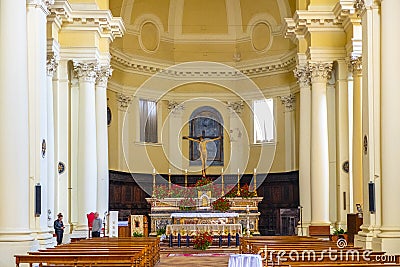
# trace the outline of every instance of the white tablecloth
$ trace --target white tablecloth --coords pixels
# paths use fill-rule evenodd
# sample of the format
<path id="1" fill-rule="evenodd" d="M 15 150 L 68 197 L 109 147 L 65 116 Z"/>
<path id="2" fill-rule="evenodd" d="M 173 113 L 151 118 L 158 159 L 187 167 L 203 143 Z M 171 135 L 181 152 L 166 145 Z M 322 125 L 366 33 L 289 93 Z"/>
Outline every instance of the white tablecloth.
<path id="1" fill-rule="evenodd" d="M 230 255 L 228 267 L 263 267 L 262 262 L 261 256 L 257 254 L 232 254 L 234 255 Z"/>
<path id="2" fill-rule="evenodd" d="M 171 218 L 232 218 L 237 217 L 240 215 L 237 213 L 227 213 L 229 212 L 223 213 L 192 213 L 188 212 L 186 213 L 171 213 Z"/>

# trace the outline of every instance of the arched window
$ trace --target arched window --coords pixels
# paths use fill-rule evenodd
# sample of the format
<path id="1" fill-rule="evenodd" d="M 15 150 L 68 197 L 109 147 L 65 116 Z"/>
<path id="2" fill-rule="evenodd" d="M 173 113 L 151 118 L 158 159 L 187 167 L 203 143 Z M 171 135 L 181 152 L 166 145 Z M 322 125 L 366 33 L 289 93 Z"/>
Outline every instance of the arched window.
<path id="1" fill-rule="evenodd" d="M 214 138 L 221 137 L 221 139 L 211 142 L 207 143 L 207 166 L 213 165 L 216 166 L 223 166 L 223 119 L 221 115 L 215 108 L 208 106 L 204 106 L 198 108 L 191 114 L 189 124 L 189 135 L 194 138 L 197 138 L 201 136 L 206 139 L 210 139 Z M 201 165 L 200 154 L 198 148 L 198 143 L 190 141 L 189 150 L 189 157 L 191 165 Z"/>

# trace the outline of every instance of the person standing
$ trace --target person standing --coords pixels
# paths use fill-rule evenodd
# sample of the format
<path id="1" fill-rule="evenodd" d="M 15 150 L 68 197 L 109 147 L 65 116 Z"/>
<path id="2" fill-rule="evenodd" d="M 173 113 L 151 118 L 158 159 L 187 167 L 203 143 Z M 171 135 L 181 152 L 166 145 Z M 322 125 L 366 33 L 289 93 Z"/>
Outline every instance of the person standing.
<path id="1" fill-rule="evenodd" d="M 99 216 L 99 213 L 97 212 L 95 212 L 95 218 L 93 222 L 92 229 L 92 237 L 100 237 L 100 232 L 102 228 L 102 220 Z"/>
<path id="2" fill-rule="evenodd" d="M 54 226 L 55 232 L 57 239 L 57 245 L 63 244 L 62 243 L 64 229 L 65 228 L 62 219 L 63 221 L 63 217 L 62 213 L 60 213 L 57 215 L 58 219 L 54 221 Z"/>

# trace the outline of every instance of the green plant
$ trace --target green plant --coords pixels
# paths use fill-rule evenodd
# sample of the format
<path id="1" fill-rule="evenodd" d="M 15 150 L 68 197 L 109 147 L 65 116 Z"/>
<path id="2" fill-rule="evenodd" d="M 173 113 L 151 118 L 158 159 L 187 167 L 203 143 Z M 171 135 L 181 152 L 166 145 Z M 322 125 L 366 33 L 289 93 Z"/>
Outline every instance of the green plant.
<path id="1" fill-rule="evenodd" d="M 135 232 L 133 232 L 132 235 L 134 237 L 143 237 L 143 233 Z"/>
<path id="2" fill-rule="evenodd" d="M 165 235 L 166 233 L 166 228 L 159 228 L 161 229 L 157 229 L 157 236 Z"/>
<path id="3" fill-rule="evenodd" d="M 335 228 L 333 232 L 333 235 L 342 235 L 347 233 L 344 229 L 340 228 Z"/>
<path id="4" fill-rule="evenodd" d="M 193 243 L 194 241 L 194 247 L 195 249 L 206 250 L 212 243 L 213 238 L 212 235 L 207 232 L 203 232 L 205 233 L 200 233 L 195 236 Z"/>
<path id="5" fill-rule="evenodd" d="M 219 211 L 224 212 L 230 209 L 231 205 L 230 206 L 230 201 L 224 198 L 218 198 L 217 200 L 212 203 L 213 209 Z"/>

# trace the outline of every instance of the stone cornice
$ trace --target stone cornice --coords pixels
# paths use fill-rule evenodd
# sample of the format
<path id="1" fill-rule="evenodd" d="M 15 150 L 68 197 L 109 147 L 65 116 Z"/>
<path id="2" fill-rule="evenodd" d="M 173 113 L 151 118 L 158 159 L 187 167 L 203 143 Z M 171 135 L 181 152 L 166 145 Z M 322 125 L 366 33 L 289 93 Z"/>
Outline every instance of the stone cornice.
<path id="1" fill-rule="evenodd" d="M 136 59 L 116 49 L 111 49 L 111 61 L 114 68 L 120 69 L 123 71 L 128 71 L 146 75 L 151 75 L 165 71 L 168 67 L 172 66 L 172 63 L 160 63 Z M 239 67 L 237 67 L 241 73 L 251 77 L 262 76 L 291 71 L 296 66 L 296 55 L 294 50 L 293 53 L 289 53 L 280 58 L 275 59 L 268 62 L 261 62 L 254 64 L 243 64 Z M 165 74 L 177 77 L 193 77 L 197 75 L 212 77 L 221 77 L 227 74 L 210 71 L 202 72 L 203 73 L 189 71 L 181 72 L 170 72 L 167 70 Z M 240 73 L 233 73 L 228 74 L 231 75 L 236 76 Z"/>
<path id="2" fill-rule="evenodd" d="M 50 8 L 49 21 L 54 22 L 58 25 L 59 28 L 67 29 L 71 28 L 74 30 L 96 30 L 102 38 L 109 38 L 111 42 L 117 37 L 122 37 L 125 32 L 125 27 L 121 17 L 114 18 L 110 10 L 73 10 L 67 0 L 56 0 Z"/>

